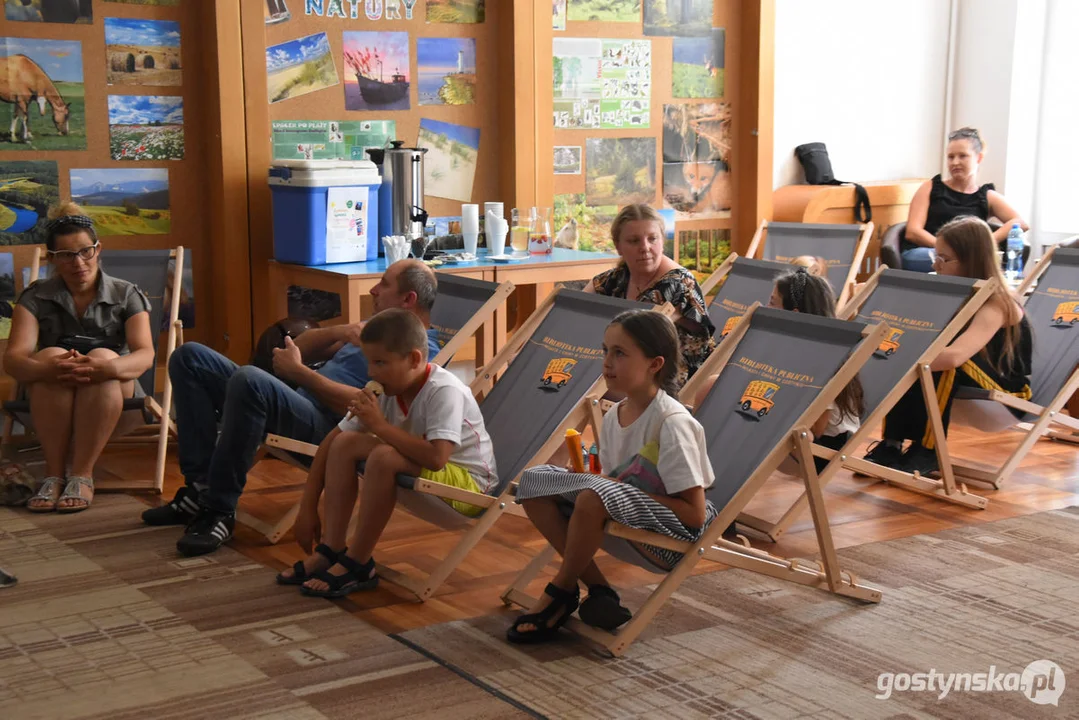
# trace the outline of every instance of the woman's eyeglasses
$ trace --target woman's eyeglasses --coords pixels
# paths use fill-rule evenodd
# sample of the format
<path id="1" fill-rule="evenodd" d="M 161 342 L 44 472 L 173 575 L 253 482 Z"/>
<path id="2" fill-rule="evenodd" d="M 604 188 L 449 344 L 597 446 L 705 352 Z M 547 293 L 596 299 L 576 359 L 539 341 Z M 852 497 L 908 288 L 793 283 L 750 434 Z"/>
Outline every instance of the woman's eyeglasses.
<path id="1" fill-rule="evenodd" d="M 73 263 L 77 258 L 87 262 L 96 256 L 99 247 L 99 243 L 94 243 L 93 245 L 87 246 L 75 251 L 66 250 L 58 251 L 47 251 L 50 260 L 57 263 Z"/>

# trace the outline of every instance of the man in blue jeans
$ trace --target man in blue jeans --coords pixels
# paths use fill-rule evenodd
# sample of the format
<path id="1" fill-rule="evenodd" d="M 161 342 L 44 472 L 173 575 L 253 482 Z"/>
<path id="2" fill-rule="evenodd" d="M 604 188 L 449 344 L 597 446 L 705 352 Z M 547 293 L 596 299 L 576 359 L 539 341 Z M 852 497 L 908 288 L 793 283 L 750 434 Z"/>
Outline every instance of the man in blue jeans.
<path id="1" fill-rule="evenodd" d="M 235 511 L 256 453 L 268 432 L 317 445 L 337 425 L 355 395 L 369 381 L 367 362 L 357 344 L 362 323 L 307 330 L 295 342 L 286 337 L 286 348 L 274 350 L 274 376 L 254 366 L 239 366 L 217 352 L 196 343 L 186 343 L 177 348 L 169 360 L 169 375 L 173 385 L 179 446 L 179 465 L 186 481 L 170 503 L 144 512 L 141 519 L 148 525 L 186 525 L 186 531 L 176 546 L 183 555 L 192 556 L 212 552 L 232 537 L 235 524 Z M 372 292 L 376 312 L 389 308 L 405 308 L 416 314 L 427 328 L 438 288 L 434 272 L 420 261 L 410 260 L 392 264 Z M 430 357 L 439 353 L 436 331 L 428 330 Z M 317 372 L 303 364 L 328 359 Z M 299 389 L 293 390 L 284 380 L 292 382 Z"/>

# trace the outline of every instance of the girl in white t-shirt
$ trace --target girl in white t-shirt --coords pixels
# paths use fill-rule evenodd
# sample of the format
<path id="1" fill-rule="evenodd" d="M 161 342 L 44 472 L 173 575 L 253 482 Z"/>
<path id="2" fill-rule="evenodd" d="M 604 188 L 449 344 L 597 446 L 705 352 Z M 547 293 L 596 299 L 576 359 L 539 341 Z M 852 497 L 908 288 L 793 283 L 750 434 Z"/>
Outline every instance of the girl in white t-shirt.
<path id="1" fill-rule="evenodd" d="M 715 479 L 707 454 L 703 428 L 675 398 L 674 384 L 679 368 L 680 354 L 677 330 L 671 321 L 658 312 L 638 310 L 620 314 L 604 332 L 604 374 L 608 387 L 626 397 L 604 416 L 599 440 L 601 465 L 606 476 L 571 472 L 549 465 L 524 471 L 516 496 L 537 528 L 564 557 L 560 570 L 531 611 L 517 618 L 507 634 L 509 641 L 524 643 L 540 642 L 551 639 L 579 606 L 581 621 L 611 631 L 632 617 L 592 559 L 604 539 L 604 525 L 608 520 L 688 541 L 695 541 L 718 513 L 704 495 Z M 664 568 L 673 567 L 682 557 L 680 553 L 650 546 L 637 546 L 645 557 Z M 580 604 L 578 582 L 588 585 L 588 597 Z"/>

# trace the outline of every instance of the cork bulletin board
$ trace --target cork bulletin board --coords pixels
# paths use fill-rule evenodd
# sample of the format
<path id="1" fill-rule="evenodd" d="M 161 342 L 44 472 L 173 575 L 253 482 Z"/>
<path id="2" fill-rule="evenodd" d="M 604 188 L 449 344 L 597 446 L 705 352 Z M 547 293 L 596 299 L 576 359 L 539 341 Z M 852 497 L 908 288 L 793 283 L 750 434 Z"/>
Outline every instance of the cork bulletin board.
<path id="1" fill-rule="evenodd" d="M 400 1 L 400 19 L 390 13 L 398 3 L 366 3 L 378 9 L 378 19 L 368 19 L 364 2 L 355 3 L 357 18 L 351 18 L 352 3 L 337 3 L 346 18 L 339 15 L 332 0 L 312 3 L 301 0 L 284 0 L 288 19 L 276 19 L 262 6 L 277 6 L 282 0 L 243 0 L 245 90 L 248 118 L 248 147 L 253 296 L 258 298 L 280 289 L 267 287 L 264 265 L 273 255 L 271 198 L 265 177 L 273 162 L 271 129 L 275 121 L 393 121 L 397 138 L 410 148 L 417 145 L 421 124 L 438 129 L 441 122 L 469 129 L 462 132 L 479 135 L 471 193 L 464 181 L 426 186 L 425 208 L 431 217 L 460 216 L 462 202 L 503 201 L 508 211 L 513 206 L 512 185 L 513 123 L 512 3 L 486 0 L 483 23 L 428 22 L 429 7 L 442 4 L 417 0 L 408 19 L 405 0 Z M 259 46 L 272 57 L 277 49 L 288 52 L 290 41 L 310 38 L 324 32 L 334 70 L 308 86 L 319 87 L 294 96 L 282 97 L 281 81 L 267 75 L 265 60 L 260 67 L 257 61 Z M 429 103 L 434 92 L 418 61 L 418 47 L 433 48 L 436 66 L 453 41 L 466 48 L 474 47 L 474 86 L 471 104 L 421 104 L 421 92 Z M 382 59 L 381 78 L 387 82 L 407 69 L 407 103 L 395 100 L 377 108 L 357 98 L 354 67 L 344 58 L 346 50 L 352 55 L 377 50 Z M 274 321 L 255 303 L 255 329 Z M 407 67 L 401 68 L 401 33 L 407 33 Z M 471 70 L 472 56 L 466 52 L 463 70 Z M 331 85 L 325 78 L 337 77 Z M 314 39 L 305 42 L 313 48 Z"/>
<path id="2" fill-rule="evenodd" d="M 0 46 L 6 63 L 21 55 L 29 57 L 53 85 L 69 112 L 66 136 L 58 132 L 53 105 L 46 98 L 43 115 L 34 100 L 29 105 L 29 138 L 25 137 L 20 117 L 12 140 L 11 129 L 16 105 L 5 96 L 0 104 L 0 200 L 6 209 L 0 210 L 0 245 L 0 274 L 8 272 L 8 254 L 16 293 L 22 290 L 33 253 L 43 239 L 44 212 L 49 202 L 73 199 L 93 208 L 106 264 L 109 249 L 160 249 L 184 245 L 189 252 L 184 262 L 191 270 L 184 300 L 209 296 L 202 284 L 210 254 L 206 251 L 207 221 L 200 209 L 205 205 L 205 146 L 207 119 L 202 110 L 200 77 L 209 71 L 200 51 L 209 33 L 197 3 L 147 5 L 97 0 L 80 4 L 92 11 L 73 22 L 47 22 L 36 20 L 37 4 L 16 8 L 0 15 Z M 209 309 L 191 301 L 185 311 L 188 339 L 200 340 L 200 319 Z M 130 159 L 119 159 L 126 132 Z M 135 123 L 157 124 L 152 128 L 134 128 Z M 10 84 L 16 77 L 9 68 L 6 76 Z M 110 101 L 115 126 L 110 129 Z M 31 212 L 39 219 L 25 221 Z M 42 84 L 41 93 L 52 94 Z"/>
<path id="3" fill-rule="evenodd" d="M 741 4 L 735 0 L 698 3 L 713 6 L 710 28 L 691 27 L 692 36 L 681 36 L 684 26 L 657 27 L 671 3 L 666 0 L 625 0 L 616 15 L 608 16 L 619 3 L 597 3 L 592 0 L 569 0 L 566 28 L 537 35 L 537 46 L 548 44 L 553 49 L 550 61 L 537 56 L 538 141 L 536 151 L 541 198 L 554 207 L 556 239 L 560 232 L 564 246 L 575 236 L 580 250 L 612 250 L 608 226 L 620 207 L 631 202 L 645 202 L 674 216 L 679 236 L 669 251 L 677 260 L 705 278 L 730 251 L 730 233 L 737 212 L 738 150 L 733 131 L 740 121 L 738 59 L 740 52 Z M 616 67 L 629 49 L 638 54 L 643 42 L 651 61 L 638 63 L 649 71 L 632 77 L 639 85 L 626 88 Z M 601 102 L 580 99 L 590 94 L 579 83 L 598 67 L 602 79 Z M 617 106 L 605 98 L 625 94 L 638 101 L 622 103 L 629 115 L 609 115 Z M 590 108 L 599 106 L 600 117 L 586 117 Z M 641 92 L 646 81 L 650 92 Z"/>

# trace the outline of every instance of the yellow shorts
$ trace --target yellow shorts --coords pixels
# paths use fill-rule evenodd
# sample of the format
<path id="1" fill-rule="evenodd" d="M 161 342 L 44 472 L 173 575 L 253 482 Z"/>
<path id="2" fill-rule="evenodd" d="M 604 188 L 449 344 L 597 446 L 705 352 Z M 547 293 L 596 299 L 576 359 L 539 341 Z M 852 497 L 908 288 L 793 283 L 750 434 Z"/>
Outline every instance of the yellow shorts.
<path id="1" fill-rule="evenodd" d="M 452 487 L 483 494 L 482 490 L 473 478 L 468 470 L 448 462 L 441 471 L 434 471 L 424 468 L 420 474 L 420 478 Z M 476 506 L 460 501 L 443 498 L 444 501 L 450 505 L 458 512 L 469 517 L 476 517 L 483 513 L 484 508 Z"/>

